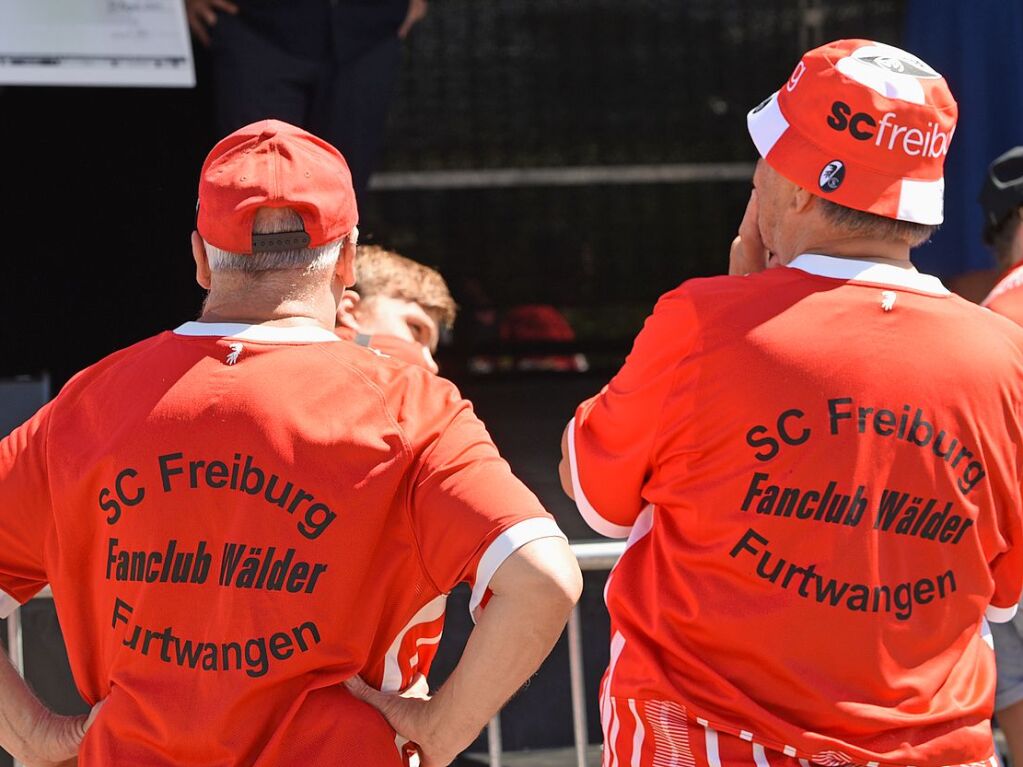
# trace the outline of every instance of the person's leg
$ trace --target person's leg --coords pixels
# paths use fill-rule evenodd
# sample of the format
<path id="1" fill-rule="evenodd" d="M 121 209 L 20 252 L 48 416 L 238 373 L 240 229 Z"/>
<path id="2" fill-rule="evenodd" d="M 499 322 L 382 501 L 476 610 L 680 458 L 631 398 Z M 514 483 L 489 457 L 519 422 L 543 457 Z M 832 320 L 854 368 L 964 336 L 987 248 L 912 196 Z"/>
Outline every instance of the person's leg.
<path id="1" fill-rule="evenodd" d="M 219 136 L 223 136 L 243 126 L 262 119 L 273 118 L 308 128 L 310 104 L 318 73 L 318 66 L 314 61 L 291 54 L 277 43 L 248 24 L 244 18 L 222 13 L 212 31 L 211 58 L 216 106 L 216 123 Z"/>
<path id="2" fill-rule="evenodd" d="M 997 723 L 1005 736 L 1012 767 L 1020 767 L 1023 763 L 1023 699 L 996 712 Z"/>
<path id="3" fill-rule="evenodd" d="M 391 3 L 374 8 L 341 6 L 335 11 L 333 44 L 334 50 L 332 71 L 323 79 L 315 97 L 313 117 L 313 130 L 337 147 L 345 157 L 350 167 L 357 196 L 361 198 L 375 165 L 382 144 L 387 117 L 401 63 L 401 42 L 396 32 L 404 16 L 399 4 L 398 13 L 386 8 Z"/>
<path id="4" fill-rule="evenodd" d="M 1010 758 L 1014 767 L 1023 767 L 1023 636 L 1015 619 L 1010 623 L 990 625 L 991 633 L 994 644 L 997 672 L 997 681 L 995 701 L 995 717 L 997 725 L 1005 736 Z"/>

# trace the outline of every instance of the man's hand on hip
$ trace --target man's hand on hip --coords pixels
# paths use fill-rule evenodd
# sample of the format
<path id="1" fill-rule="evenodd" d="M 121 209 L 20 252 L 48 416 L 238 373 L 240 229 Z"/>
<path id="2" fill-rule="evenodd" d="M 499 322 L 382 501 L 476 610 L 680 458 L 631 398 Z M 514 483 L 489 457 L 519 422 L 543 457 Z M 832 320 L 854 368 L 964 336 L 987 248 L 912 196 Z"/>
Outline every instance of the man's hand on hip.
<path id="1" fill-rule="evenodd" d="M 345 682 L 347 688 L 354 696 L 378 709 L 394 730 L 400 735 L 416 745 L 420 754 L 422 767 L 444 767 L 452 762 L 461 751 L 460 743 L 454 741 L 444 742 L 433 711 L 429 705 L 430 698 L 428 684 L 424 676 L 418 675 L 412 685 L 401 693 L 386 693 L 369 686 L 360 677 L 353 677 Z"/>
<path id="2" fill-rule="evenodd" d="M 85 734 L 95 719 L 104 702 L 99 702 L 88 715 L 62 716 L 46 710 L 40 710 L 39 714 L 34 720 L 34 726 L 25 738 L 23 755 L 20 760 L 28 767 L 65 767 L 69 765 L 77 764 L 78 751 Z"/>
<path id="3" fill-rule="evenodd" d="M 537 669 L 558 638 L 582 590 L 582 574 L 566 540 L 557 536 L 530 541 L 507 557 L 488 582 L 493 593 L 468 640 L 459 663 L 438 692 L 429 701 L 411 691 L 398 695 L 387 695 L 366 686 L 359 678 L 345 683 L 354 695 L 379 709 L 397 733 L 419 746 L 423 767 L 445 767 L 474 740 L 489 720 Z"/>

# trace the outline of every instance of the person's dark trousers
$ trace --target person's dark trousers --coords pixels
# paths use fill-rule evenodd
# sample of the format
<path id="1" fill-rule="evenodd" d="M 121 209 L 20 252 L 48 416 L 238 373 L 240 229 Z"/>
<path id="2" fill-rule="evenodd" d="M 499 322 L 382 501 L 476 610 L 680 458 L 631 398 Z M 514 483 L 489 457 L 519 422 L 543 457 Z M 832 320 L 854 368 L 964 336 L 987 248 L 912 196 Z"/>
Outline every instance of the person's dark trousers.
<path id="1" fill-rule="evenodd" d="M 407 11 L 408 0 L 365 2 L 318 0 L 242 0 L 238 17 L 221 13 L 212 31 L 211 50 L 219 136 L 225 136 L 242 126 L 262 119 L 275 118 L 306 128 L 341 150 L 351 169 L 357 196 L 361 198 L 380 152 L 388 111 L 400 65 L 401 43 L 396 33 Z"/>

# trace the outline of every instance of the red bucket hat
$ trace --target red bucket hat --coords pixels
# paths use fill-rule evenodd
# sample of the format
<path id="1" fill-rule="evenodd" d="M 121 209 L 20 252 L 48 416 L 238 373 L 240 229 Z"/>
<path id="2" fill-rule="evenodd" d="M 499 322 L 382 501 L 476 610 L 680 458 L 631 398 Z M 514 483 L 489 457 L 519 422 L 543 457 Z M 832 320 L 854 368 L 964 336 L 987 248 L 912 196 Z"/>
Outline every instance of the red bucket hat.
<path id="1" fill-rule="evenodd" d="M 277 120 L 266 120 L 243 127 L 220 141 L 209 154 L 202 168 L 199 186 L 197 229 L 206 242 L 223 250 L 239 254 L 320 246 L 349 235 L 357 224 L 358 214 L 349 167 L 340 152 L 328 143 L 297 127 Z M 262 207 L 291 207 L 302 217 L 304 232 L 252 235 L 252 226 L 256 211 Z"/>
<path id="2" fill-rule="evenodd" d="M 761 156 L 778 173 L 812 193 L 847 207 L 905 221 L 934 225 L 943 222 L 943 165 L 955 128 L 958 108 L 942 76 L 920 59 L 900 49 L 868 40 L 839 40 L 806 53 L 784 86 L 748 114 L 748 130 Z"/>

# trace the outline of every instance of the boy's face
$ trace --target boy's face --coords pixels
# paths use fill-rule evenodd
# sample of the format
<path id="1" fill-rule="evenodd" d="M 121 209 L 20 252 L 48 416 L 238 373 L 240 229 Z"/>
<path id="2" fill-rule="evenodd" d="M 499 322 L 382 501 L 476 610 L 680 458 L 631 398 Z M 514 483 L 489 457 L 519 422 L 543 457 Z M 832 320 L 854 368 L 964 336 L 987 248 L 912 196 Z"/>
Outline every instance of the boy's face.
<path id="1" fill-rule="evenodd" d="M 389 296 L 377 295 L 361 300 L 352 311 L 361 332 L 371 335 L 390 335 L 401 339 L 418 343 L 435 354 L 439 339 L 439 329 L 437 320 L 418 303 Z"/>

